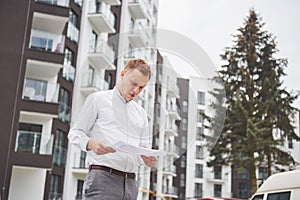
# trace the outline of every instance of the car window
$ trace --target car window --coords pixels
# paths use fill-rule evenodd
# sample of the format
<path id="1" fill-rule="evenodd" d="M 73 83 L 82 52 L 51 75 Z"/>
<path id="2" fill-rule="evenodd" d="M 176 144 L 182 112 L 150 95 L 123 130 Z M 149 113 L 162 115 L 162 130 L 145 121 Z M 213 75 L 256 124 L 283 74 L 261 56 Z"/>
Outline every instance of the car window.
<path id="1" fill-rule="evenodd" d="M 289 190 L 288 192 L 284 192 L 272 193 L 268 194 L 267 199 L 268 200 L 290 200 L 290 193 L 291 193 Z"/>
<path id="2" fill-rule="evenodd" d="M 256 195 L 250 200 L 263 200 L 264 195 L 262 194 L 258 194 L 260 195 Z"/>

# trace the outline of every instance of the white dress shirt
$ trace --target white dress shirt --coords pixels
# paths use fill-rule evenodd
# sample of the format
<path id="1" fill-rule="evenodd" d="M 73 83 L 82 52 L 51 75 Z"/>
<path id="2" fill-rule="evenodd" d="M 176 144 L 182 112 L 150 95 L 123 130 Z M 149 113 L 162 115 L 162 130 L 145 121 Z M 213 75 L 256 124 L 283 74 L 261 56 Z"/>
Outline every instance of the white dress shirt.
<path id="1" fill-rule="evenodd" d="M 106 91 L 95 92 L 88 96 L 75 122 L 68 135 L 69 141 L 83 151 L 86 151 L 86 147 L 89 140 L 92 138 L 101 140 L 109 146 L 114 147 L 112 145 L 120 141 L 126 142 L 132 145 L 150 148 L 151 140 L 148 124 L 147 115 L 143 108 L 134 101 L 126 102 L 116 87 L 114 89 Z M 110 153 L 103 155 L 98 155 L 91 151 L 87 151 L 87 161 L 88 165 L 104 165 L 121 171 L 130 172 L 137 172 L 139 165 L 145 165 L 139 155 L 133 155 L 127 154 L 117 151 L 114 153 Z"/>

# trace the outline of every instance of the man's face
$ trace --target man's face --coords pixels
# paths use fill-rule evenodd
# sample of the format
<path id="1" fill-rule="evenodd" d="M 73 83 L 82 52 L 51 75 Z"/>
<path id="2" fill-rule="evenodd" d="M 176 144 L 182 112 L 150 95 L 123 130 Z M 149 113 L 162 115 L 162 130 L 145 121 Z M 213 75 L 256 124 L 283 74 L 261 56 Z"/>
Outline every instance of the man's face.
<path id="1" fill-rule="evenodd" d="M 149 77 L 142 74 L 139 70 L 135 69 L 133 70 L 123 70 L 121 73 L 121 81 L 119 87 L 121 93 L 123 97 L 126 101 L 130 101 L 132 100 L 143 90 L 147 83 Z"/>

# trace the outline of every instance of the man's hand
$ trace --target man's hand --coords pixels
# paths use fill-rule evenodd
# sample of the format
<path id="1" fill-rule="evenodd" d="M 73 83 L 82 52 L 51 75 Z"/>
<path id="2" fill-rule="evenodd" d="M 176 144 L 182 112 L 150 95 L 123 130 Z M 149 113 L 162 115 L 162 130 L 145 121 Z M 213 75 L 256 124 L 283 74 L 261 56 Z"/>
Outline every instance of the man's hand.
<path id="1" fill-rule="evenodd" d="M 100 140 L 92 139 L 90 139 L 87 144 L 87 149 L 89 149 L 93 151 L 98 155 L 103 155 L 109 153 L 113 153 L 117 151 L 111 147 L 107 146 L 105 143 Z"/>
<path id="2" fill-rule="evenodd" d="M 141 157 L 146 165 L 149 167 L 153 167 L 155 165 L 157 161 L 157 157 L 151 156 L 149 156 L 141 155 Z"/>

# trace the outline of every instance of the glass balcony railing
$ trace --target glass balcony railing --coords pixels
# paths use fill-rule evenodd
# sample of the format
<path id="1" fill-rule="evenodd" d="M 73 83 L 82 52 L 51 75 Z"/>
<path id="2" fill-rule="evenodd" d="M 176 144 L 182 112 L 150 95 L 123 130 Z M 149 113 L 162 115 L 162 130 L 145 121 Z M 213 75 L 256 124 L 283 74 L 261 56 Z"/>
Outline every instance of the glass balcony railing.
<path id="1" fill-rule="evenodd" d="M 100 77 L 100 75 L 96 75 L 95 73 L 92 77 L 89 73 L 84 73 L 82 77 L 82 87 L 87 88 L 95 88 L 99 91 L 108 90 L 109 88 L 109 83 Z"/>
<path id="2" fill-rule="evenodd" d="M 30 45 L 28 46 L 32 49 L 59 53 L 63 53 L 64 47 L 64 43 L 65 39 L 64 35 L 59 35 L 49 32 L 48 32 L 37 30 L 32 29 L 31 32 Z"/>
<path id="3" fill-rule="evenodd" d="M 91 40 L 89 44 L 89 53 L 98 54 L 102 54 L 106 56 L 110 62 L 113 62 L 114 58 L 114 54 L 115 54 L 112 48 L 113 47 L 110 47 L 106 41 L 102 40 Z"/>
<path id="4" fill-rule="evenodd" d="M 74 161 L 73 168 L 84 169 L 88 168 L 88 166 L 85 161 L 86 159 L 86 152 L 82 151 L 80 152 L 76 152 L 74 157 Z"/>
<path id="5" fill-rule="evenodd" d="M 48 81 L 37 80 L 26 78 L 25 81 L 25 86 L 23 90 L 22 98 L 25 99 L 36 101 L 47 102 L 57 103 L 58 102 L 59 84 L 57 83 L 52 83 L 54 84 L 48 83 L 46 82 Z"/>
<path id="6" fill-rule="evenodd" d="M 71 107 L 68 105 L 62 102 L 59 102 L 59 108 L 58 119 L 62 121 L 62 122 L 69 123 L 70 123 L 71 115 Z"/>
<path id="7" fill-rule="evenodd" d="M 68 25 L 67 33 L 67 37 L 71 39 L 70 40 L 74 41 L 74 42 L 78 43 L 79 37 L 79 31 L 78 29 L 73 23 L 69 22 Z"/>
<path id="8" fill-rule="evenodd" d="M 66 163 L 67 149 L 59 146 L 55 146 L 54 149 L 53 164 L 57 165 L 58 166 L 65 166 Z"/>
<path id="9" fill-rule="evenodd" d="M 49 192 L 48 196 L 48 200 L 62 200 L 62 193 L 53 192 Z"/>
<path id="10" fill-rule="evenodd" d="M 110 25 L 114 27 L 115 21 L 115 17 L 114 15 L 109 8 L 104 2 L 100 1 L 91 1 L 89 7 L 89 13 L 94 14 L 103 14 L 103 15 L 107 21 L 108 21 Z"/>
<path id="11" fill-rule="evenodd" d="M 36 2 L 39 2 L 52 5 L 55 5 L 67 7 L 69 6 L 69 0 L 36 0 Z"/>
<path id="12" fill-rule="evenodd" d="M 17 152 L 26 152 L 34 154 L 38 154 L 51 155 L 52 153 L 53 139 L 53 135 L 49 134 L 44 134 L 37 132 L 25 131 L 19 130 L 17 133 L 16 143 L 15 150 Z"/>
<path id="13" fill-rule="evenodd" d="M 66 58 L 64 62 L 63 73 L 62 72 L 63 79 L 64 77 L 67 81 L 74 82 L 75 78 L 75 72 L 76 70 L 74 66 L 72 66 L 72 65 Z"/>

